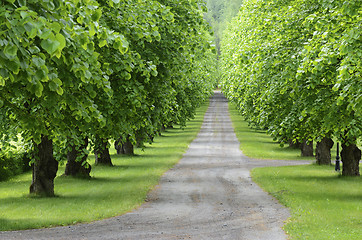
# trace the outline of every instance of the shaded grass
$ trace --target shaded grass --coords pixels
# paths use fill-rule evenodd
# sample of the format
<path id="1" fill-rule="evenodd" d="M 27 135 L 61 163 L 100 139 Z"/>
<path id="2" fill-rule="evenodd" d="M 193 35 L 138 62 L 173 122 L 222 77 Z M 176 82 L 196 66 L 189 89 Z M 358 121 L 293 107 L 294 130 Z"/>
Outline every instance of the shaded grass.
<path id="1" fill-rule="evenodd" d="M 229 102 L 229 109 L 230 115 L 236 135 L 240 142 L 240 148 L 245 155 L 252 158 L 259 159 L 291 160 L 313 160 L 313 157 L 301 157 L 301 151 L 297 149 L 290 148 L 285 146 L 281 147 L 279 143 L 274 141 L 272 137 L 268 135 L 265 131 L 254 129 L 249 127 L 247 123 L 237 110 L 235 105 Z"/>
<path id="2" fill-rule="evenodd" d="M 60 176 L 64 171 L 64 167 L 61 167 L 55 180 L 55 193 L 58 197 L 50 198 L 36 198 L 28 196 L 29 187 L 31 182 L 31 173 L 21 174 L 6 182 L 0 182 L 0 230 L 12 230 L 38 228 L 72 224 L 97 220 L 119 215 L 126 213 L 138 207 L 145 201 L 147 193 L 157 185 L 161 175 L 179 161 L 187 149 L 189 144 L 196 136 L 200 129 L 208 104 L 204 104 L 197 112 L 195 119 L 189 121 L 185 129 L 175 128 L 166 130 L 160 137 L 156 137 L 154 143 L 146 146 L 145 150 L 135 149 L 135 156 L 121 156 L 115 154 L 115 150 L 111 149 L 113 167 L 97 166 L 92 166 L 91 179 L 83 179 Z M 94 162 L 94 157 L 90 157 L 91 161 Z"/>
<path id="3" fill-rule="evenodd" d="M 341 239 L 362 239 L 362 179 L 358 177 L 343 177 L 334 172 L 334 166 L 303 165 L 301 166 L 257 168 L 252 170 L 252 176 L 253 180 L 278 199 L 281 203 L 289 208 L 292 216 L 284 227 L 284 230 L 290 235 L 291 239 L 316 239 L 320 240 Z"/>
<path id="4" fill-rule="evenodd" d="M 252 170 L 251 175 L 253 180 L 265 190 L 275 197 L 284 205 L 289 208 L 292 217 L 288 221 L 284 227 L 284 229 L 289 235 L 291 239 L 316 239 L 320 240 L 341 239 L 362 239 L 362 181 L 360 177 L 343 177 L 334 171 L 334 166 L 320 166 L 314 164 L 310 165 L 279 167 L 257 168 Z M 241 143 L 241 149 L 245 155 L 253 158 L 290 160 L 313 159 L 311 158 L 300 157 L 300 150 L 287 147 L 280 147 L 278 143 L 273 142 L 272 138 L 263 131 L 252 129 L 248 125 L 239 114 L 234 105 L 230 104 L 229 109 L 237 137 Z M 332 149 L 332 159 L 335 159 L 336 143 Z"/>

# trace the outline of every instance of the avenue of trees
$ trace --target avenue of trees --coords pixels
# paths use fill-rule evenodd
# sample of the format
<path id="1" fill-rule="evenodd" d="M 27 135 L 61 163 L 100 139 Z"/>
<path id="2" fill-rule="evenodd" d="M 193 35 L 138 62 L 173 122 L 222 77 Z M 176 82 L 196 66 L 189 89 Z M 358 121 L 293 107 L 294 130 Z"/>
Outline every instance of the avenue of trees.
<path id="1" fill-rule="evenodd" d="M 340 142 L 342 147 L 341 156 L 343 167 L 342 175 L 359 176 L 359 162 L 361 158 L 361 150 L 356 146 L 362 135 L 362 1 L 298 0 L 287 1 L 283 0 L 268 1 L 262 0 L 244 0 L 238 16 L 233 19 L 225 32 L 221 47 L 223 80 L 222 87 L 228 98 L 236 103 L 240 111 L 251 125 L 267 130 L 277 140 L 282 143 L 294 142 L 310 145 L 313 141 L 317 142 L 316 156 L 318 164 L 331 164 L 330 150 L 333 145 L 333 140 Z"/>
<path id="2" fill-rule="evenodd" d="M 12 148 L 11 144 L 21 141 L 31 161 L 33 168 L 33 179 L 29 193 L 50 196 L 54 195 L 54 179 L 58 170 L 58 161 L 67 160 L 65 175 L 89 175 L 91 168 L 86 160 L 90 149 L 94 150 L 97 164 L 113 165 L 108 150 L 111 141 L 115 141 L 115 147 L 119 153 L 132 154 L 134 145 L 140 146 L 149 141 L 165 127 L 175 124 L 184 125 L 188 119 L 192 118 L 196 109 L 212 92 L 214 86 L 212 73 L 215 65 L 216 54 L 210 45 L 211 39 L 209 26 L 203 18 L 204 1 L 194 0 L 74 0 L 70 1 L 52 0 L 8 0 L 0 2 L 0 154 Z"/>

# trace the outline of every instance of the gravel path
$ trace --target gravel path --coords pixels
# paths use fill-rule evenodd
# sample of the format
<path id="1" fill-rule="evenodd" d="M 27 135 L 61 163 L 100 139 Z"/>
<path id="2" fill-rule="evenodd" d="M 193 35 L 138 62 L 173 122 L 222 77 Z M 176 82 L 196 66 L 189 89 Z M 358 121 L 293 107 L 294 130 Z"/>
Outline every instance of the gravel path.
<path id="1" fill-rule="evenodd" d="M 0 239 L 62 239 L 66 240 L 75 239 L 199 239 L 227 239 L 274 240 L 288 239 L 281 228 L 284 222 L 289 216 L 287 209 L 283 207 L 251 181 L 249 170 L 255 167 L 266 166 L 294 165 L 310 162 L 292 161 L 255 160 L 248 158 L 241 153 L 231 122 L 227 108 L 227 102 L 220 92 L 216 92 L 212 99 L 199 135 L 190 145 L 189 149 L 180 162 L 162 177 L 159 185 L 148 195 L 148 202 L 138 209 L 125 215 L 87 224 L 82 224 L 66 227 L 60 227 L 45 229 L 8 232 L 0 232 Z"/>

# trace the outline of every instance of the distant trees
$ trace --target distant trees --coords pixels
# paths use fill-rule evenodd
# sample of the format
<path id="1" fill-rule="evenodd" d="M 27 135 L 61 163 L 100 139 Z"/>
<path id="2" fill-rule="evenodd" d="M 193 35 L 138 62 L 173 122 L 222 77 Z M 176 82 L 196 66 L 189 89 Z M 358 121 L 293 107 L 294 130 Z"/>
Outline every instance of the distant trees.
<path id="1" fill-rule="evenodd" d="M 236 16 L 242 4 L 243 0 L 205 0 L 208 11 L 204 14 L 206 20 L 211 26 L 214 32 L 214 37 L 216 48 L 220 54 L 220 42 L 222 38 L 223 33 L 227 26 L 227 24 L 232 18 Z"/>
<path id="2" fill-rule="evenodd" d="M 261 0 L 255 1 L 245 0 L 237 18 L 233 19 L 226 32 L 222 45 L 223 89 L 228 98 L 236 102 L 241 112 L 250 123 L 265 129 L 280 142 L 285 143 L 291 140 L 301 142 L 318 141 L 317 157 L 329 156 L 321 151 L 328 151 L 333 144 L 331 138 L 335 138 L 342 142 L 343 175 L 355 176 L 360 174 L 358 164 L 361 157 L 361 152 L 356 145 L 362 134 L 362 92 L 361 61 L 359 56 L 362 56 L 361 27 L 362 2 L 358 1 L 353 2 L 296 0 L 292 1 L 278 1 L 270 2 Z M 319 159 L 320 164 L 327 161 Z"/>

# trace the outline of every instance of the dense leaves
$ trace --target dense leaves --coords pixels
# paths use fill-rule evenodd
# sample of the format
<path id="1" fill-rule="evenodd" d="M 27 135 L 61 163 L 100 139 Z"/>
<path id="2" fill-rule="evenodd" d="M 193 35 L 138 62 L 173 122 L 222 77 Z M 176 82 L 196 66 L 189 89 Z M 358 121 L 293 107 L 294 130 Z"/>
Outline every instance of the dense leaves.
<path id="1" fill-rule="evenodd" d="M 77 0 L 71 1 L 47 0 L 35 1 L 7 0 L 0 3 L 0 109 L 2 122 L 0 131 L 3 146 L 8 143 L 9 138 L 21 138 L 35 146 L 40 143 L 43 135 L 52 140 L 57 159 L 62 160 L 75 145 L 82 145 L 85 138 L 104 141 L 111 139 L 124 141 L 139 142 L 151 141 L 152 137 L 162 126 L 174 123 L 185 124 L 187 119 L 192 118 L 196 107 L 211 94 L 213 83 L 211 74 L 215 57 L 210 44 L 210 31 L 202 16 L 203 1 L 161 1 L 131 0 L 127 1 L 107 0 Z M 84 153 L 88 155 L 88 150 L 84 149 Z"/>
<path id="2" fill-rule="evenodd" d="M 285 1 L 281 0 L 270 1 L 258 0 L 246 0 L 243 4 L 238 16 L 230 24 L 222 45 L 222 60 L 224 76 L 223 88 L 228 98 L 236 102 L 242 113 L 251 124 L 267 129 L 277 139 L 282 142 L 286 142 L 291 139 L 304 141 L 321 140 L 325 137 L 334 136 L 347 145 L 356 144 L 356 140 L 362 136 L 362 81 L 361 70 L 362 40 L 361 36 L 362 20 L 362 1 L 353 1 L 347 2 L 326 0 L 322 1 L 306 0 Z"/>

